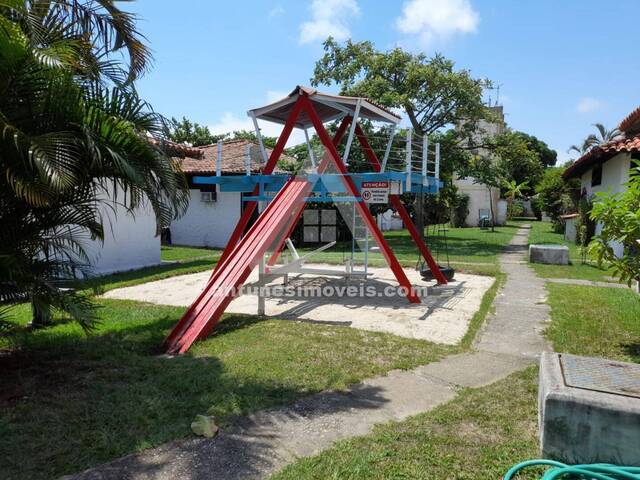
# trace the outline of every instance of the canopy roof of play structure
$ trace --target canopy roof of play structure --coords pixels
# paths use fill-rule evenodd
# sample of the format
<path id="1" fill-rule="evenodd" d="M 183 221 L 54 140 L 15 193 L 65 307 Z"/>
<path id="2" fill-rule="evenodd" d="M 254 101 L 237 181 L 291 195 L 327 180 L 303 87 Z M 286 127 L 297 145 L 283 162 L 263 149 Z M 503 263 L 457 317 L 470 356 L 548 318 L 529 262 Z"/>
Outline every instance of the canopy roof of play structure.
<path id="1" fill-rule="evenodd" d="M 323 123 L 342 117 L 346 114 L 375 121 L 397 124 L 401 121 L 400 117 L 384 107 L 378 105 L 366 98 L 337 95 L 322 93 L 311 87 L 297 86 L 287 97 L 265 106 L 253 109 L 248 112 L 250 116 L 277 123 L 284 124 L 289 119 L 297 99 L 301 94 L 305 94 L 313 105 L 317 114 Z M 307 113 L 302 110 L 294 125 L 299 128 L 309 128 L 312 123 Z M 359 105 L 359 115 L 355 113 Z"/>

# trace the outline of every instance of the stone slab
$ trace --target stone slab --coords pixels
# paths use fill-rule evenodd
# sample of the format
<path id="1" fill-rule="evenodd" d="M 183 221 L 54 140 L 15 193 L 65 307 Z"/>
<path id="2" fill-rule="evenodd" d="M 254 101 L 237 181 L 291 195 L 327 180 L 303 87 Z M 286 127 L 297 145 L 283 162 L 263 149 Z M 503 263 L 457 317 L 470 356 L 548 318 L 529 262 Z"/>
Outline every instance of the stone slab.
<path id="1" fill-rule="evenodd" d="M 529 245 L 529 261 L 533 263 L 561 265 L 569 265 L 569 250 L 567 246 L 557 245 Z"/>
<path id="2" fill-rule="evenodd" d="M 546 352 L 542 355 L 540 369 L 539 402 L 540 438 L 541 450 L 544 457 L 568 463 L 610 463 L 640 466 L 640 398 L 628 395 L 622 395 L 596 390 L 598 381 L 598 373 L 585 373 L 585 369 L 566 376 L 563 368 L 567 369 L 569 364 L 580 364 L 580 359 L 585 359 L 589 364 L 602 363 L 604 368 L 623 369 L 640 369 L 639 365 L 635 364 L 577 357 L 564 354 Z M 603 389 L 611 387 L 601 379 Z M 563 363 L 563 357 L 568 357 L 573 361 Z M 577 388 L 568 384 L 582 385 Z"/>

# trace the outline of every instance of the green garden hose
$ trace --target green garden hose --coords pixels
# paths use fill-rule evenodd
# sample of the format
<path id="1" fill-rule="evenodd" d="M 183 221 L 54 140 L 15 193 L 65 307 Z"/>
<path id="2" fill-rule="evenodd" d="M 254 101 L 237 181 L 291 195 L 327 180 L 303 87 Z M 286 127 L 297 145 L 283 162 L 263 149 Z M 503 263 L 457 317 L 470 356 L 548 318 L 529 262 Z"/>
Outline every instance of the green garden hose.
<path id="1" fill-rule="evenodd" d="M 631 480 L 640 480 L 640 467 L 617 466 L 610 464 L 599 464 L 567 465 L 560 462 L 549 460 L 538 459 L 523 462 L 510 469 L 504 477 L 504 480 L 511 480 L 516 478 L 516 473 L 527 468 L 545 466 L 550 468 L 544 474 L 540 480 Z"/>

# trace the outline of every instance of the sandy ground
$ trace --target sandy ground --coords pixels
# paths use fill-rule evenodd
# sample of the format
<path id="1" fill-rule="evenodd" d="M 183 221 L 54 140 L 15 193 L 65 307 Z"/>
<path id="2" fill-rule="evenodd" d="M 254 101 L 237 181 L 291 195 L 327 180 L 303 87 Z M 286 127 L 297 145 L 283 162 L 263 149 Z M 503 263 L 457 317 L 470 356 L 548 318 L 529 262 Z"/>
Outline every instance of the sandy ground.
<path id="1" fill-rule="evenodd" d="M 395 290 L 397 283 L 389 268 L 369 268 L 371 275 L 367 280 L 321 277 L 310 275 L 290 276 L 287 289 L 283 288 L 282 278 L 269 284 L 271 290 L 266 301 L 266 315 L 286 319 L 295 319 L 342 325 L 360 329 L 390 333 L 405 337 L 420 339 L 446 344 L 457 344 L 466 333 L 470 320 L 479 307 L 484 294 L 494 282 L 494 277 L 462 274 L 456 274 L 456 279 L 447 286 L 436 286 L 434 282 L 424 282 L 414 269 L 404 269 L 413 286 L 420 288 L 421 304 L 412 304 Z M 174 277 L 131 287 L 112 290 L 104 294 L 106 298 L 125 299 L 180 306 L 188 306 L 201 291 L 210 275 L 208 271 L 199 273 Z M 257 292 L 247 292 L 234 300 L 227 309 L 227 313 L 256 314 L 258 305 Z M 307 263 L 307 267 L 327 268 L 335 270 L 341 267 Z M 258 280 L 257 268 L 248 279 L 250 284 Z"/>

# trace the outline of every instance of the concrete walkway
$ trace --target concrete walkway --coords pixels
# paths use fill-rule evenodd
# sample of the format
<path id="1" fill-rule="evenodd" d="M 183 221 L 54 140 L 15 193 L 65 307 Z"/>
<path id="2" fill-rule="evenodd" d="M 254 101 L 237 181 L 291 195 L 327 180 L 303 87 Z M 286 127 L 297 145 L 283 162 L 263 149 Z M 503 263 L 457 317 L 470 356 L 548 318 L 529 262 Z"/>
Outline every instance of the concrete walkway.
<path id="1" fill-rule="evenodd" d="M 600 281 L 593 281 L 581 279 L 561 278 L 549 278 L 545 279 L 546 282 L 570 285 L 587 286 L 599 287 L 610 288 L 620 288 L 625 289 L 632 288 L 627 285 L 628 284 Z"/>
<path id="2" fill-rule="evenodd" d="M 329 447 L 337 440 L 369 433 L 375 424 L 400 420 L 432 409 L 455 398 L 458 387 L 477 387 L 487 385 L 536 362 L 540 352 L 547 347 L 541 334 L 548 317 L 548 307 L 542 303 L 545 297 L 544 281 L 537 278 L 529 267 L 521 262 L 526 252 L 528 229 L 522 226 L 499 261 L 507 276 L 507 281 L 495 302 L 495 313 L 489 316 L 472 352 L 450 356 L 438 362 L 419 367 L 410 371 L 392 371 L 388 375 L 364 381 L 345 392 L 327 392 L 302 399 L 292 405 L 266 410 L 240 419 L 225 429 L 214 439 L 190 439 L 173 443 L 122 458 L 72 477 L 77 480 L 100 479 L 258 479 L 267 477 L 300 457 L 314 455 Z"/>

